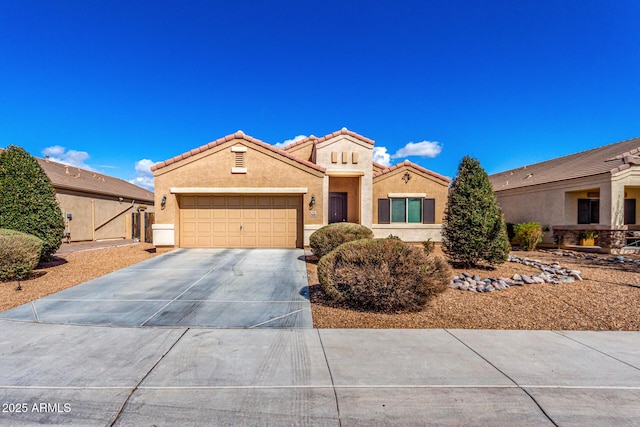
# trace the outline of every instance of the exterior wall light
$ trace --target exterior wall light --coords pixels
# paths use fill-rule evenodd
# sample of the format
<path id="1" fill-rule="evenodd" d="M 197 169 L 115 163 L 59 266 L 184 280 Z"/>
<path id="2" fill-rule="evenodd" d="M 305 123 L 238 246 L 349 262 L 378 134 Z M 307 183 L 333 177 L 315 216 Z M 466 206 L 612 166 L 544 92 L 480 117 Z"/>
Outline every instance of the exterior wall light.
<path id="1" fill-rule="evenodd" d="M 311 199 L 311 205 L 315 205 L 315 196 L 312 196 Z"/>
<path id="2" fill-rule="evenodd" d="M 411 178 L 411 174 L 410 176 L 409 172 L 405 172 L 405 173 L 402 178 L 402 179 L 406 184 Z"/>
<path id="3" fill-rule="evenodd" d="M 164 209 L 166 205 L 167 197 L 165 196 L 163 196 L 161 200 L 161 209 Z"/>

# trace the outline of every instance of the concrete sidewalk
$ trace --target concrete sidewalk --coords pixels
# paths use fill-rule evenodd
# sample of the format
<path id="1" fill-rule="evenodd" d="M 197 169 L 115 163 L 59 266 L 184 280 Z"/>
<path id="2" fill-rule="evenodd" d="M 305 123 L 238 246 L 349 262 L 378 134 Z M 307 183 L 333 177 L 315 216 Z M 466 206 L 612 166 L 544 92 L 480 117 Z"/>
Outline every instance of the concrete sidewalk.
<path id="1" fill-rule="evenodd" d="M 0 395 L 3 403 L 14 404 L 0 414 L 0 425 L 32 424 L 117 425 L 441 425 L 534 426 L 551 425 L 600 426 L 640 425 L 640 332 L 564 332 L 536 331 L 430 330 L 205 329 L 181 328 L 135 328 L 57 325 L 0 320 Z"/>

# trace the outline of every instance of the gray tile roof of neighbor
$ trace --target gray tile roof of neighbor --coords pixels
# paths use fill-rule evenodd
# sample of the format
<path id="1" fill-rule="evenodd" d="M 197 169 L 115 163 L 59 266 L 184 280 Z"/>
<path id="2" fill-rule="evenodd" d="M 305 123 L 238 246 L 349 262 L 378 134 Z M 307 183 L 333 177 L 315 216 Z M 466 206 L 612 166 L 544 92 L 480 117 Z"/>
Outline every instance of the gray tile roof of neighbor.
<path id="1" fill-rule="evenodd" d="M 96 194 L 126 198 L 135 200 L 141 202 L 153 203 L 154 197 L 153 193 L 143 188 L 137 186 L 121 179 L 95 172 L 82 169 L 51 161 L 45 159 L 36 158 L 56 189 L 64 189 Z"/>
<path id="2" fill-rule="evenodd" d="M 592 176 L 607 173 L 614 174 L 629 168 L 635 164 L 640 165 L 640 138 L 634 138 L 623 141 L 538 163 L 521 167 L 491 175 L 490 179 L 495 191 L 499 191 L 555 182 L 565 180 Z"/>

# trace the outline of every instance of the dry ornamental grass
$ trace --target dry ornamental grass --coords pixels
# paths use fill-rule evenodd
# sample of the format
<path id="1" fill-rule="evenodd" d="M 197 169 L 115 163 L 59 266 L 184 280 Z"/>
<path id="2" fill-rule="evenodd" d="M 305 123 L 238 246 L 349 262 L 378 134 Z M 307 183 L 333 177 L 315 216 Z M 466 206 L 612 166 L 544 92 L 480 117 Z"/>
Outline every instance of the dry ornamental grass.
<path id="1" fill-rule="evenodd" d="M 318 328 L 418 328 L 485 329 L 570 330 L 640 330 L 640 266 L 631 264 L 619 264 L 570 258 L 538 251 L 534 252 L 515 252 L 514 255 L 538 259 L 548 263 L 556 261 L 563 266 L 582 271 L 584 280 L 572 283 L 514 286 L 505 290 L 486 293 L 476 293 L 454 289 L 449 289 L 437 296 L 420 312 L 387 314 L 351 310 L 330 304 L 325 298 L 317 279 L 316 259 L 308 258 L 307 266 L 314 324 Z M 511 277 L 515 274 L 538 274 L 541 270 L 515 263 L 504 263 L 493 270 L 475 269 L 454 269 L 454 275 L 464 271 L 484 277 Z M 443 256 L 439 247 L 432 256 Z"/>

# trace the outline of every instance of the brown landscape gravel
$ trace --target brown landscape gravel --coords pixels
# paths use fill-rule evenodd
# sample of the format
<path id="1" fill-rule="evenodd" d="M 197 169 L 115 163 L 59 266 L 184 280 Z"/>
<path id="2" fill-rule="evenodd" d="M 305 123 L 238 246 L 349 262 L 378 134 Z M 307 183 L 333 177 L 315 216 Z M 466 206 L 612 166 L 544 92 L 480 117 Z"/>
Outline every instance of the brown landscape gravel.
<path id="1" fill-rule="evenodd" d="M 514 252 L 513 255 L 531 258 L 546 262 L 558 261 L 561 266 L 582 271 L 584 280 L 557 285 L 539 284 L 512 287 L 502 291 L 479 293 L 450 289 L 439 295 L 421 312 L 386 314 L 362 312 L 334 306 L 327 302 L 317 279 L 317 267 L 315 258 L 308 257 L 307 264 L 314 328 L 420 328 L 561 330 L 640 330 L 640 267 L 632 264 L 618 264 L 570 258 L 539 251 L 531 252 Z M 520 264 L 506 262 L 493 270 L 475 269 L 454 269 L 456 275 L 464 271 L 483 277 L 510 277 L 514 274 L 538 274 L 540 270 Z M 443 255 L 438 247 L 434 256 Z"/>
<path id="2" fill-rule="evenodd" d="M 426 328 L 586 330 L 640 330 L 640 266 L 632 264 L 620 264 L 565 257 L 545 252 L 514 252 L 514 255 L 537 259 L 548 263 L 556 261 L 564 267 L 581 270 L 585 280 L 567 284 L 538 284 L 512 287 L 506 290 L 480 294 L 452 289 L 448 289 L 437 297 L 421 312 L 386 314 L 363 312 L 332 306 L 326 302 L 317 278 L 316 261 L 309 256 L 307 264 L 314 328 Z M 139 243 L 126 246 L 91 250 L 61 255 L 51 264 L 38 267 L 27 280 L 21 282 L 22 290 L 16 292 L 17 282 L 0 282 L 0 312 L 106 274 L 155 256 L 153 245 Z M 540 270 L 515 263 L 504 263 L 494 270 L 470 269 L 464 271 L 484 277 L 511 276 L 515 273 L 537 274 Z M 438 247 L 434 256 L 442 255 Z M 464 270 L 456 269 L 456 275 Z"/>
<path id="3" fill-rule="evenodd" d="M 155 256 L 155 250 L 151 244 L 143 243 L 137 243 L 131 245 L 82 251 L 56 256 L 52 262 L 40 266 L 25 280 L 20 282 L 22 290 L 16 291 L 19 282 L 0 282 L 0 312 L 76 285 Z"/>

